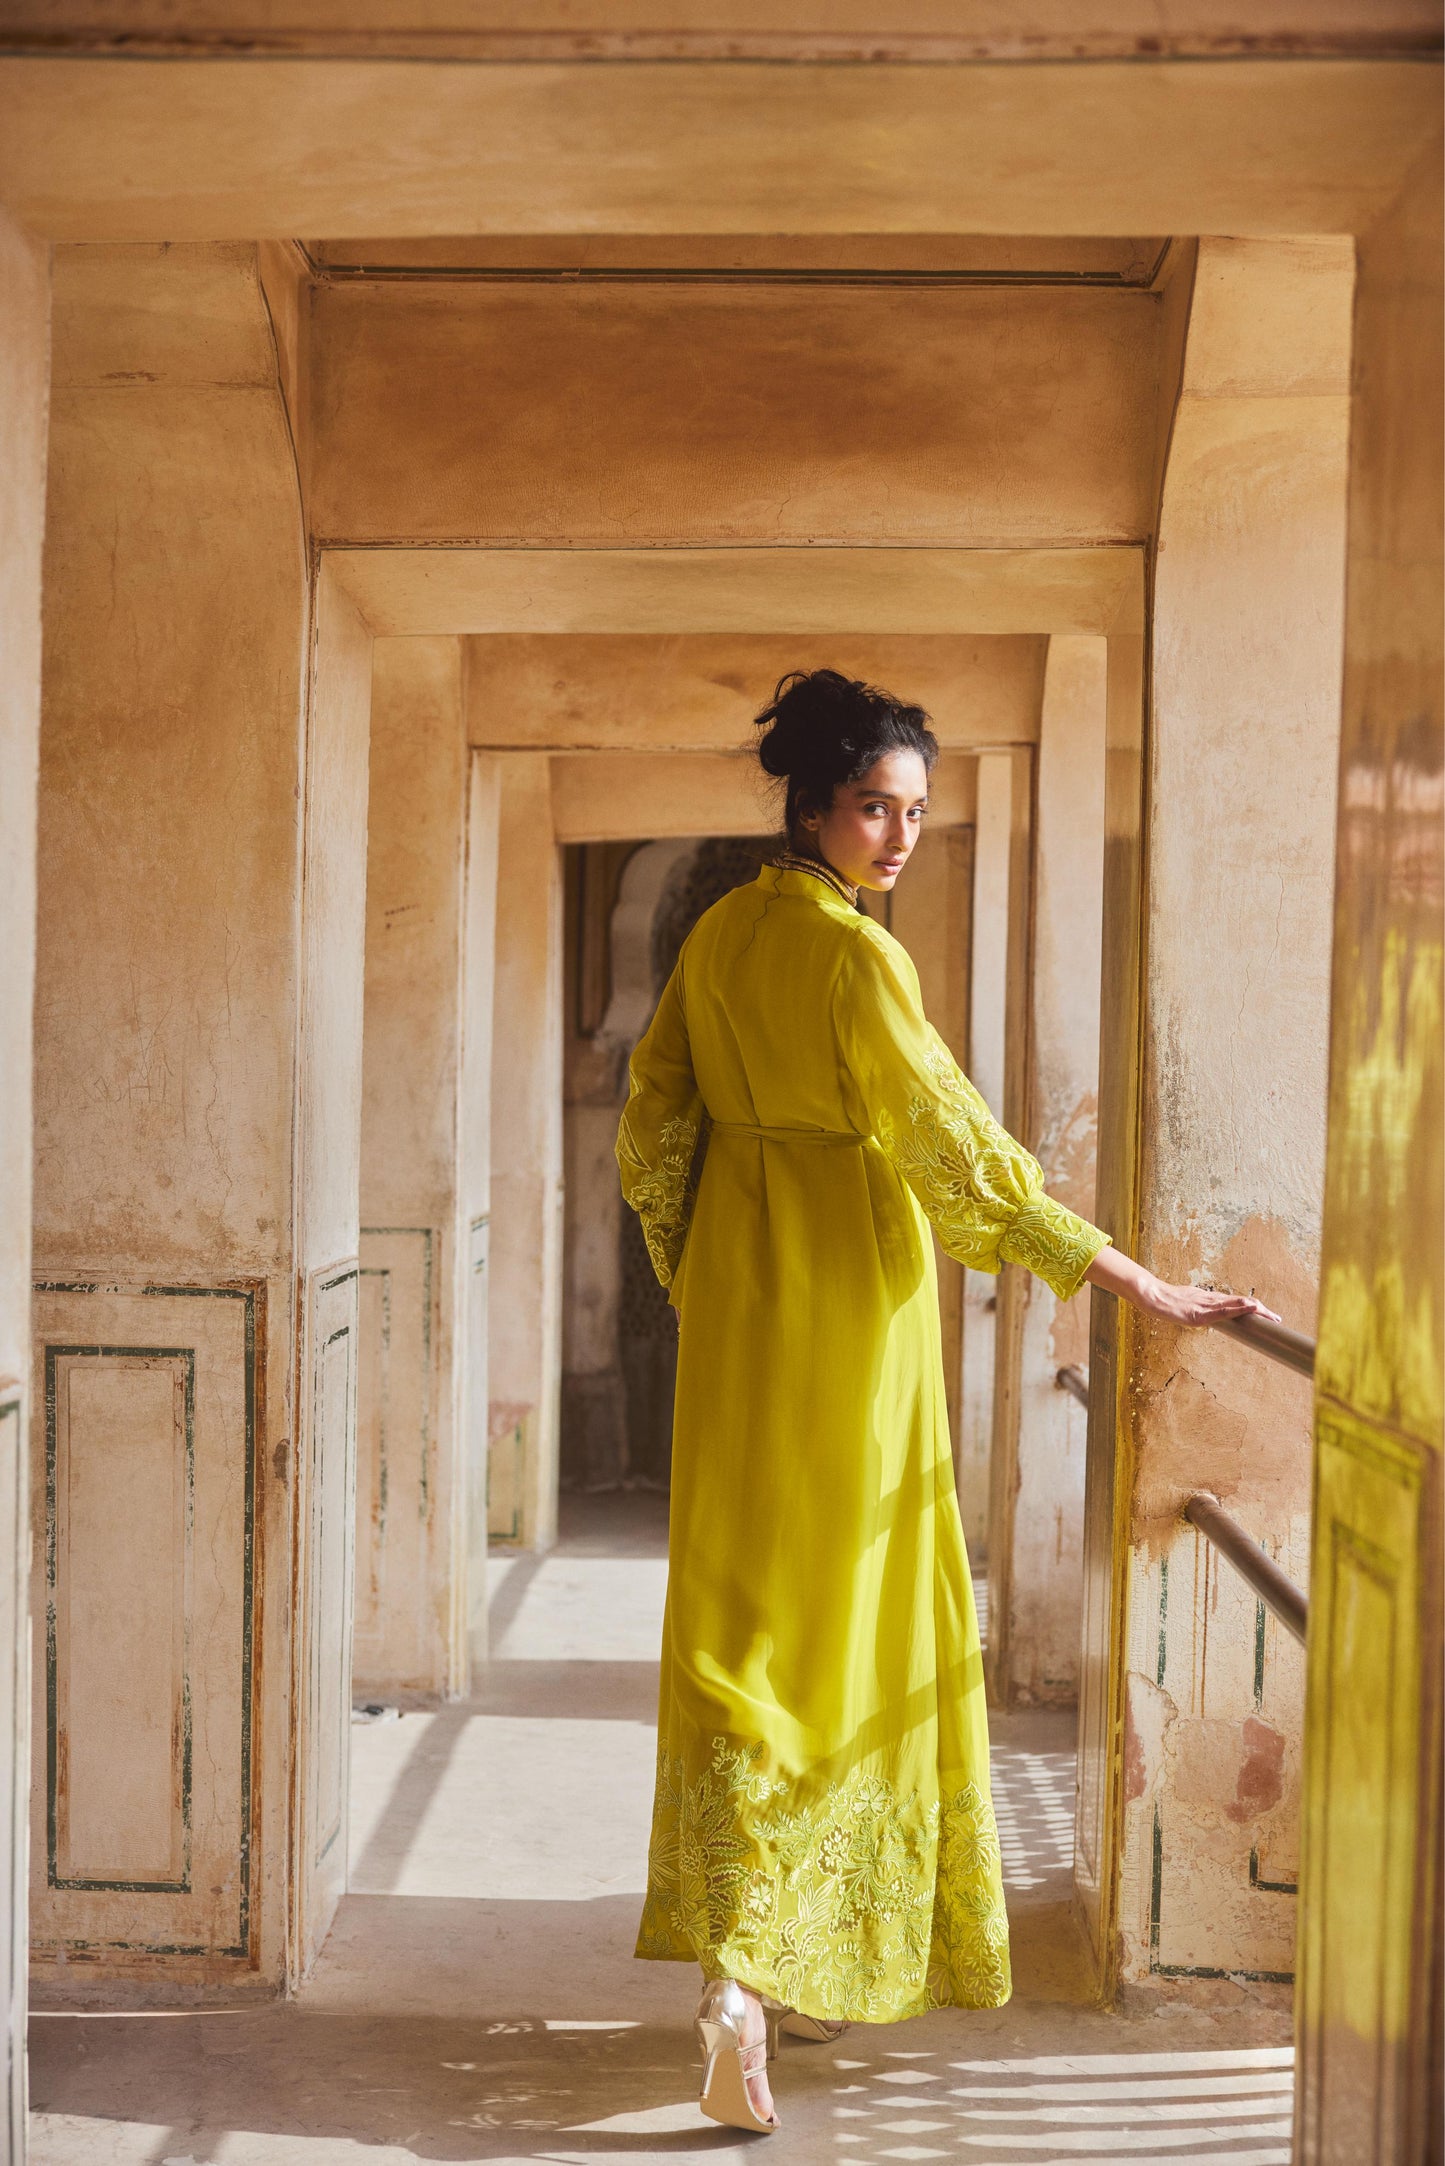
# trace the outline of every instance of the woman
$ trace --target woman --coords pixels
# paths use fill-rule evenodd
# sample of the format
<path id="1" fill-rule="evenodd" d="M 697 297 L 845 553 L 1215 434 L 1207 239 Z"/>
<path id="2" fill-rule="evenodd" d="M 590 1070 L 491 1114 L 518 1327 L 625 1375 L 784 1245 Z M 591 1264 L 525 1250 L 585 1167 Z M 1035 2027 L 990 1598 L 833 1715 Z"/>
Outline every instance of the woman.
<path id="1" fill-rule="evenodd" d="M 831 2037 L 849 2020 L 893 2021 L 935 2006 L 996 2007 L 1010 1996 L 1007 1927 L 992 1803 L 980 1643 L 951 1465 L 930 1221 L 947 1253 L 985 1272 L 1022 1263 L 1068 1300 L 1086 1279 L 1178 1324 L 1262 1311 L 1253 1300 L 1164 1284 L 1107 1246 L 1107 1236 L 1043 1194 L 1038 1163 L 997 1124 L 923 1015 L 915 970 L 902 947 L 857 908 L 857 890 L 891 891 L 918 838 L 938 749 L 923 711 L 827 669 L 785 678 L 759 721 L 762 768 L 786 783 L 786 847 L 753 883 L 726 896 L 694 926 L 634 1059 L 617 1149 L 623 1187 L 681 1323 L 654 1821 L 638 1955 L 702 1964 L 703 2112 L 740 2128 L 776 2128 L 765 2063 L 780 2027 Z"/>

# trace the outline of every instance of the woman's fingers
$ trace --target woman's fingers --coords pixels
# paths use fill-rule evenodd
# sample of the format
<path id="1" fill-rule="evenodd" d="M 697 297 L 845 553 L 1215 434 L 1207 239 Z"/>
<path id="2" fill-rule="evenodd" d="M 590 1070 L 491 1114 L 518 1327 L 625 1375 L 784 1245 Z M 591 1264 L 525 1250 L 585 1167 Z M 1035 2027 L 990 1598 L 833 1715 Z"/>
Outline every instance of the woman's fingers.
<path id="1" fill-rule="evenodd" d="M 1209 1294 L 1204 1297 L 1210 1316 L 1239 1317 L 1253 1315 L 1276 1322 L 1283 1321 L 1277 1314 L 1255 1298 L 1228 1294 Z"/>

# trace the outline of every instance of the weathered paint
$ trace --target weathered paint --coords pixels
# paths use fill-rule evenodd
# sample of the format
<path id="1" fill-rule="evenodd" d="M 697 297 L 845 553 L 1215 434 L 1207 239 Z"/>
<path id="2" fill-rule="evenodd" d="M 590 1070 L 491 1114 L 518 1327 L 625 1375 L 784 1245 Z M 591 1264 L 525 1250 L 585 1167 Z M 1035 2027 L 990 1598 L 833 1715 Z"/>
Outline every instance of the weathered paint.
<path id="1" fill-rule="evenodd" d="M 1040 1160 L 1048 1193 L 1087 1218 L 1094 1216 L 1104 812 L 1104 768 L 1107 658 L 1104 640 L 1075 637 L 1050 641 L 1040 728 L 1034 873 L 1033 975 L 1027 1141 Z M 1055 1382 L 1061 1364 L 1087 1361 L 1088 1292 L 1062 1305 L 1039 1279 L 1026 1278 L 1022 1286 L 1011 1571 L 1006 1619 L 991 1611 L 990 1633 L 1007 1635 L 1003 1664 L 1009 1701 L 1068 1704 L 1078 1697 L 1086 1414 Z"/>
<path id="2" fill-rule="evenodd" d="M 452 1522 L 467 1511 L 467 1483 L 459 1459 L 458 1408 L 465 1280 L 459 1187 L 463 1014 L 463 943 L 469 770 L 460 643 L 446 639 L 383 640 L 376 644 L 372 704 L 361 1172 L 362 1263 L 373 1282 L 360 1375 L 356 1669 L 358 1687 L 371 1699 L 410 1695 L 452 1697 L 465 1686 L 467 1650 L 455 1624 L 466 1599 L 453 1588 L 455 1559 L 466 1559 Z"/>
<path id="3" fill-rule="evenodd" d="M 497 755 L 500 790 L 494 998 L 491 1056 L 491 1289 L 488 1333 L 490 1525 L 495 1536 L 529 1548 L 547 1548 L 555 1538 L 560 1370 L 562 1191 L 562 893 L 559 850 L 554 840 L 546 757 L 533 754 Z"/>
<path id="4" fill-rule="evenodd" d="M 9 120 L 0 160 L 0 192 L 30 227 L 58 239 L 144 240 L 358 235 L 776 233 L 783 203 L 791 234 L 883 232 L 1042 235 L 1341 233 L 1360 229 L 1385 209 L 1438 124 L 1433 72 L 1409 59 L 1140 60 L 892 67 L 618 60 L 605 67 L 503 62 L 475 68 L 386 57 L 349 58 L 8 58 L 0 63 L 0 96 Z M 1373 20 L 1361 2 L 1344 20 L 1358 33 Z"/>
<path id="5" fill-rule="evenodd" d="M 4 2034 L 0 2136 L 13 2159 L 23 2156 L 26 2096 L 27 1845 L 29 1765 L 27 1580 L 29 1539 L 27 1374 L 29 1366 L 31 1247 L 32 1057 L 36 887 L 35 820 L 40 716 L 41 576 L 49 370 L 49 266 L 46 254 L 0 211 L 0 316 L 8 330 L 0 355 L 0 650 L 5 658 L 0 677 L 0 1107 L 0 1358 L 0 1917 L 0 2013 Z"/>
<path id="6" fill-rule="evenodd" d="M 1200 242 L 1184 372 L 1164 484 L 1153 616 L 1153 701 L 1148 846 L 1149 923 L 1144 1002 L 1140 1255 L 1164 1277 L 1254 1290 L 1298 1328 L 1311 1329 L 1319 1254 L 1336 724 L 1342 625 L 1351 250 L 1347 242 Z M 1293 1899 L 1250 1859 L 1293 1842 L 1302 1718 L 1298 1656 L 1272 1642 L 1260 1703 L 1255 1675 L 1255 1600 L 1177 1515 L 1191 1488 L 1215 1486 L 1252 1533 L 1297 1574 L 1303 1563 L 1310 1475 L 1307 1390 L 1231 1340 L 1144 1323 L 1133 1332 L 1130 1671 L 1153 1666 L 1171 1711 L 1155 1744 L 1138 1745 L 1136 1689 L 1128 1687 L 1145 1787 L 1124 1817 L 1122 1968 L 1129 1981 L 1235 1973 L 1268 1981 L 1292 1969 Z M 1265 1715 L 1284 1735 L 1292 1778 L 1272 1810 L 1241 1815 L 1251 1757 L 1243 1724 Z M 1283 641 L 1281 625 L 1306 615 L 1315 631 L 1309 643 Z"/>

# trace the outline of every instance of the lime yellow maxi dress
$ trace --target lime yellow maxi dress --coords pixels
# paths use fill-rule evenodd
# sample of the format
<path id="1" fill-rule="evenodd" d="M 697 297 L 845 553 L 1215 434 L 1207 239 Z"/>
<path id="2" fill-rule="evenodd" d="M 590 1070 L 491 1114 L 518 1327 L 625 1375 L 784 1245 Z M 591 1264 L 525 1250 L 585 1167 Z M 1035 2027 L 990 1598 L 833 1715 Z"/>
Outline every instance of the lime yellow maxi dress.
<path id="1" fill-rule="evenodd" d="M 626 1199 L 640 1213 L 654 1267 L 681 1314 L 654 1818 L 638 1956 L 693 1961 L 817 2016 L 888 2022 L 939 2005 L 995 2007 L 1009 1998 L 1008 1933 L 992 1804 L 980 1644 L 950 1455 L 930 1219 L 948 1253 L 981 1271 L 1017 1261 L 1069 1298 L 1107 1237 L 1044 1195 L 1038 1163 L 996 1123 L 923 1015 L 916 973 L 904 949 L 820 875 L 768 866 L 697 921 L 633 1059 L 617 1150 Z M 693 1156 L 706 1122 L 705 1156 L 694 1188 Z"/>

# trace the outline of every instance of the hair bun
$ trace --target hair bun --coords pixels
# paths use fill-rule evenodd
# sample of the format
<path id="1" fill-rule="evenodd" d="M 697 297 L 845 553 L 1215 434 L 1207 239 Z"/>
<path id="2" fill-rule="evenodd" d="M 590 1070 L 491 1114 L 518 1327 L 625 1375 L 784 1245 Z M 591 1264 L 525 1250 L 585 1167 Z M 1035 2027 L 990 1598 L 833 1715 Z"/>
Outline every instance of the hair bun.
<path id="1" fill-rule="evenodd" d="M 937 744 L 922 708 L 905 704 L 884 691 L 830 669 L 789 672 L 777 682 L 772 703 L 756 717 L 758 761 L 767 774 L 787 783 L 785 822 L 791 837 L 801 805 L 829 807 L 838 784 L 858 779 L 889 751 L 915 750 L 930 772 L 937 758 Z"/>

